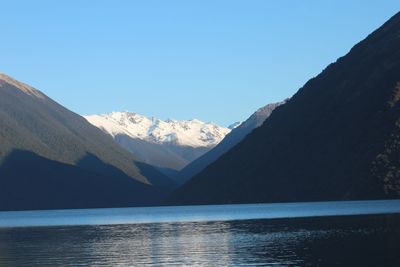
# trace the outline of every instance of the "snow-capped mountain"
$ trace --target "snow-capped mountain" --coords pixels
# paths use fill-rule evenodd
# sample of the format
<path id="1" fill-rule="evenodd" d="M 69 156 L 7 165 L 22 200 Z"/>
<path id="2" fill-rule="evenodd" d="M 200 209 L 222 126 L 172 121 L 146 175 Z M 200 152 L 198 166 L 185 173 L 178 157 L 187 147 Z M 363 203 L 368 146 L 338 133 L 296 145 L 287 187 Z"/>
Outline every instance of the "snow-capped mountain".
<path id="1" fill-rule="evenodd" d="M 179 170 L 217 145 L 231 130 L 227 128 L 219 126 L 213 123 L 207 123 L 196 119 L 188 120 L 172 120 L 174 119 L 163 120 L 151 117 L 151 118 L 132 112 L 113 112 L 108 114 L 84 116 L 89 122 L 114 138 L 121 146 L 130 151 L 141 160 L 151 165 L 156 166 L 165 171 L 164 173 L 171 175 L 171 170 L 175 171 Z"/>
<path id="2" fill-rule="evenodd" d="M 188 120 L 175 120 L 169 119 L 165 121 L 154 117 L 150 118 L 133 112 L 113 112 L 108 114 L 84 116 L 89 122 L 114 137 L 121 134 L 125 134 L 131 137 L 158 144 L 168 143 L 172 143 L 185 146 L 198 147 L 208 147 L 217 145 L 230 131 L 230 129 L 219 126 L 213 123 L 206 123 L 196 119 Z"/>

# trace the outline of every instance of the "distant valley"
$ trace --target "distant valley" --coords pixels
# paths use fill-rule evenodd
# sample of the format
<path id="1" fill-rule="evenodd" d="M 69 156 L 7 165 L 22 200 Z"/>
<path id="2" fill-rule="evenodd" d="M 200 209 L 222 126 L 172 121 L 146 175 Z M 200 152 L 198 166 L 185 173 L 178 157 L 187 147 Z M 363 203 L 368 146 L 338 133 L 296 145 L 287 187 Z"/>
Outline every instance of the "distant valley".
<path id="1" fill-rule="evenodd" d="M 253 130 L 262 125 L 276 107 L 285 103 L 285 101 L 266 105 L 258 110 L 244 122 L 238 122 L 233 124 L 227 128 L 219 126 L 213 123 L 206 123 L 196 119 L 183 121 L 173 120 L 161 120 L 157 118 L 151 118 L 132 112 L 115 112 L 108 114 L 84 116 L 89 122 L 111 136 L 119 145 L 132 153 L 144 162 L 156 167 L 159 171 L 168 176 L 178 184 L 182 184 L 218 158 L 241 141 Z"/>
<path id="2" fill-rule="evenodd" d="M 165 121 L 157 118 L 148 117 L 132 112 L 114 112 L 109 114 L 85 116 L 86 119 L 92 124 L 111 136 L 119 144 L 145 162 L 156 167 L 162 172 L 172 178 L 176 178 L 178 172 L 188 164 L 213 148 L 222 141 L 231 129 L 219 126 L 213 123 L 206 123 L 196 119 L 179 121 L 169 119 Z"/>

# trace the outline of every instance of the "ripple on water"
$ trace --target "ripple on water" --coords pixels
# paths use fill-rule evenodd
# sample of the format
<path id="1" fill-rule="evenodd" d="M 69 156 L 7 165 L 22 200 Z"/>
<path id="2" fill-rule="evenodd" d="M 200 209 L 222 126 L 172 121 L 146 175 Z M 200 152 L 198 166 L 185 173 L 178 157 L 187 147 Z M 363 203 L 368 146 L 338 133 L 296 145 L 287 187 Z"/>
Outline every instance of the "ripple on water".
<path id="1" fill-rule="evenodd" d="M 21 228 L 0 229 L 0 266 L 154 266 L 176 265 L 187 266 L 239 266 L 243 265 L 264 266 L 313 266 L 318 264 L 329 263 L 360 265 L 364 263 L 396 266 L 400 261 L 397 251 L 400 246 L 400 220 L 398 216 L 353 216 L 282 220 L 260 220 L 217 222 L 194 222 L 93 226 Z"/>

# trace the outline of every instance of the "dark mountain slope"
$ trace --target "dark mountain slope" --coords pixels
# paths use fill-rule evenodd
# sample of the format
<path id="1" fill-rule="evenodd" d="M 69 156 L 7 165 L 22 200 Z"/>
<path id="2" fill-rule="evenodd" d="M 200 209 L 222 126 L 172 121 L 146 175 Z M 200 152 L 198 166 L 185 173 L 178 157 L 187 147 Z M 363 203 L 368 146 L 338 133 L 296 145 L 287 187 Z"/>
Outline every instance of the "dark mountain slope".
<path id="1" fill-rule="evenodd" d="M 19 82 L 1 73 L 0 79 L 0 179 L 2 183 L 8 184 L 13 179 L 22 178 L 10 173 L 19 173 L 32 178 L 37 178 L 38 183 L 42 182 L 47 179 L 54 179 L 58 176 L 68 178 L 62 174 L 63 166 L 67 164 L 68 168 L 79 167 L 74 171 L 75 175 L 71 180 L 79 181 L 87 178 L 87 173 L 91 173 L 91 177 L 101 176 L 117 183 L 121 177 L 130 178 L 133 184 L 141 184 L 140 188 L 148 188 L 147 193 L 159 200 L 164 194 L 165 188 L 160 187 L 169 179 L 154 170 L 152 177 L 147 177 L 145 173 L 149 173 L 149 166 L 135 164 L 135 158 L 128 152 L 118 146 L 111 138 L 95 127 L 90 124 L 82 117 L 68 110 L 52 100 L 39 91 L 29 86 Z M 28 163 L 24 155 L 18 151 L 30 152 L 41 159 L 35 161 L 42 163 L 35 168 L 30 168 L 31 172 L 22 172 Z M 11 183 L 16 187 L 0 187 L 0 196 L 6 191 L 16 193 L 25 190 L 28 184 L 20 183 Z M 36 188 L 41 188 L 39 194 L 48 199 L 48 206 L 52 201 L 52 188 L 43 184 L 38 184 Z M 60 169 L 52 168 L 51 172 L 40 171 L 47 168 L 45 159 L 59 163 Z M 119 202 L 125 206 L 129 205 L 144 204 L 141 198 L 131 198 L 127 203 Z M 88 186 L 87 197 L 93 197 L 92 202 L 103 203 L 103 200 L 91 192 Z M 66 201 L 60 208 L 70 207 Z M 19 154 L 24 156 L 18 161 Z M 45 172 L 50 176 L 43 177 Z M 46 204 L 39 208 L 47 208 Z M 81 207 L 86 207 L 83 201 Z M 8 208 L 3 205 L 3 210 Z M 119 170 L 117 176 L 115 170 Z M 95 178 L 90 181 L 95 182 Z M 24 208 L 21 203 L 20 208 Z"/>
<path id="2" fill-rule="evenodd" d="M 186 204 L 264 202 L 306 201 L 399 197 L 399 182 L 400 164 L 399 160 L 400 104 L 400 14 L 397 14 L 380 28 L 354 47 L 347 55 L 325 69 L 321 74 L 307 82 L 285 105 L 278 107 L 262 126 L 254 131 L 243 141 L 178 190 L 171 198 L 172 203 Z"/>
<path id="3" fill-rule="evenodd" d="M 88 155 L 82 160 L 94 163 L 103 170 L 107 170 L 108 174 L 102 174 L 79 167 L 50 160 L 28 151 L 15 150 L 7 156 L 0 168 L 0 210 L 28 210 L 74 208 L 89 208 L 120 207 L 155 204 L 159 203 L 165 195 L 165 192 L 136 181 L 116 168 L 106 164 L 97 159 L 92 155 Z"/>
<path id="4" fill-rule="evenodd" d="M 283 102 L 269 104 L 259 109 L 254 113 L 245 121 L 239 126 L 233 129 L 218 145 L 202 156 L 190 163 L 185 168 L 181 170 L 177 176 L 179 177 L 178 181 L 182 184 L 189 180 L 192 177 L 200 172 L 209 165 L 240 142 L 252 131 L 256 128 L 262 125 L 265 120 L 269 117 L 275 108 L 285 103 L 285 101 Z"/>

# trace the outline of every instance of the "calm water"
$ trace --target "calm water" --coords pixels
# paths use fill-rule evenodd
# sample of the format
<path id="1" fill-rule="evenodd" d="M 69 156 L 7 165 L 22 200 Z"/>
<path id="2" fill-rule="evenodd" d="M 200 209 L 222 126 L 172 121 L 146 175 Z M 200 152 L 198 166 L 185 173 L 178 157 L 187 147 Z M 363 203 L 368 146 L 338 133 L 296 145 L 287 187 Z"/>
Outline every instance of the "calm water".
<path id="1" fill-rule="evenodd" d="M 373 201 L 371 202 L 339 202 L 290 204 L 215 206 L 191 207 L 175 207 L 62 211 L 12 212 L 0 213 L 0 260 L 0 266 L 144 266 L 148 265 L 161 266 L 169 265 L 198 266 L 341 266 L 400 266 L 400 201 Z M 337 216 L 331 217 L 326 215 L 351 215 L 355 216 Z"/>

